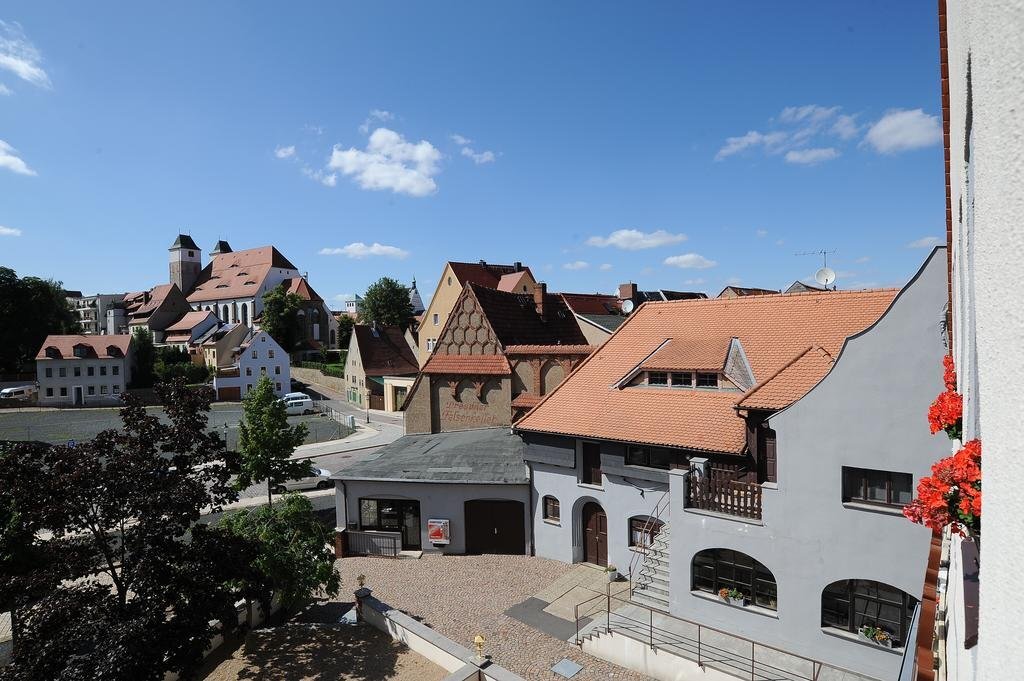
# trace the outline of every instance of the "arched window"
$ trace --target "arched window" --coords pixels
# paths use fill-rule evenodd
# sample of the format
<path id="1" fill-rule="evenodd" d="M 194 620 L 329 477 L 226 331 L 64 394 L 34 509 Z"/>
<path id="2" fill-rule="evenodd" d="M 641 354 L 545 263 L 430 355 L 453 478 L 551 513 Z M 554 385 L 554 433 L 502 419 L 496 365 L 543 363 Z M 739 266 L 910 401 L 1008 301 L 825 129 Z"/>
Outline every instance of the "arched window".
<path id="1" fill-rule="evenodd" d="M 556 497 L 548 495 L 543 497 L 542 502 L 543 516 L 544 520 L 556 522 L 560 521 L 560 503 Z"/>
<path id="2" fill-rule="evenodd" d="M 222 308 L 222 320 L 226 322 L 230 322 L 229 313 L 229 309 L 227 305 L 225 304 Z"/>
<path id="3" fill-rule="evenodd" d="M 664 522 L 648 516 L 636 516 L 629 519 L 628 526 L 629 530 L 628 545 L 631 549 L 648 549 L 663 526 Z"/>
<path id="4" fill-rule="evenodd" d="M 755 605 L 772 610 L 777 610 L 777 592 L 776 581 L 772 573 L 762 564 L 744 553 L 728 549 L 715 548 L 702 551 L 695 555 L 692 564 L 692 586 L 694 590 L 717 594 L 722 589 L 736 589 L 747 599 Z"/>
<path id="5" fill-rule="evenodd" d="M 239 319 L 238 306 L 237 302 L 233 302 L 231 305 L 232 322 L 237 322 Z"/>
<path id="6" fill-rule="evenodd" d="M 248 304 L 244 302 L 241 306 L 241 320 L 242 324 L 248 326 L 249 322 L 248 309 Z"/>
<path id="7" fill-rule="evenodd" d="M 833 582 L 822 591 L 822 626 L 859 634 L 864 627 L 880 629 L 886 633 L 893 647 L 903 647 L 906 641 L 917 599 L 894 587 L 876 581 L 855 579 Z"/>

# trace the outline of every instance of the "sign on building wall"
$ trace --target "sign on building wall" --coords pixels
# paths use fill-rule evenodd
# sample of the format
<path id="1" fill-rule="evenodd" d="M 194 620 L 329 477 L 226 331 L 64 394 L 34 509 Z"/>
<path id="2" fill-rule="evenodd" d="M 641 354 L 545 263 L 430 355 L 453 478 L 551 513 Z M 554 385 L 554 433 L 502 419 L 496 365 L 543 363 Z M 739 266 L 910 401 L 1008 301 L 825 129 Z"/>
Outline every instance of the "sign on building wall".
<path id="1" fill-rule="evenodd" d="M 428 541 L 433 544 L 441 544 L 446 545 L 450 543 L 450 520 L 446 519 L 428 519 L 427 523 Z"/>

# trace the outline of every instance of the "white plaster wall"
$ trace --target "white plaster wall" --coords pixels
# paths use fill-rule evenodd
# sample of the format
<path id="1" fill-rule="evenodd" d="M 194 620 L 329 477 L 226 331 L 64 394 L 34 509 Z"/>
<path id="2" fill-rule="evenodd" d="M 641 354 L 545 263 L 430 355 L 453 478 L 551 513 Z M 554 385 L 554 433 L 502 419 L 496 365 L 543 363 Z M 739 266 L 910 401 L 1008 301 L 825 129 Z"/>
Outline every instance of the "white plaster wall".
<path id="1" fill-rule="evenodd" d="M 1006 597 L 1005 585 L 1014 583 L 1024 559 L 1024 496 L 1019 492 L 1024 478 L 1024 442 L 1020 435 L 1021 388 L 1024 384 L 1024 309 L 1020 292 L 1024 267 L 1021 262 L 1024 251 L 1024 0 L 951 0 L 947 3 L 949 60 L 951 184 L 954 231 L 954 336 L 962 391 L 965 395 L 965 435 L 982 437 L 984 500 L 979 635 L 979 676 L 987 681 L 1020 678 L 1019 637 L 1020 609 L 1018 599 Z M 971 56 L 972 129 L 967 139 L 967 56 Z M 969 162 L 964 151 L 968 142 L 971 151 Z"/>
<path id="2" fill-rule="evenodd" d="M 344 528 L 348 522 L 359 523 L 359 499 L 366 498 L 415 500 L 419 502 L 421 549 L 426 552 L 437 552 L 460 554 L 465 552 L 465 502 L 471 500 L 511 500 L 521 502 L 524 509 L 525 549 L 528 554 L 531 544 L 531 528 L 529 522 L 529 485 L 520 484 L 431 483 L 395 480 L 377 481 L 346 480 L 336 485 L 336 517 L 339 528 Z M 427 539 L 427 520 L 433 518 L 450 519 L 450 544 L 442 548 L 435 548 Z"/>

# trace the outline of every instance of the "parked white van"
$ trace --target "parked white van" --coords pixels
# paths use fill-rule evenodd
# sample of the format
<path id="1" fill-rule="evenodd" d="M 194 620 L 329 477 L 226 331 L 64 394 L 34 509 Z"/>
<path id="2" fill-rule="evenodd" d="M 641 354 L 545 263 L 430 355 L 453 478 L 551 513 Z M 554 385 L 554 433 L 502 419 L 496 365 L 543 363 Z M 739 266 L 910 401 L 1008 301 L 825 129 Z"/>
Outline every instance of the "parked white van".
<path id="1" fill-rule="evenodd" d="M 0 390 L 0 399 L 9 400 L 29 400 L 36 396 L 38 392 L 38 388 L 33 385 L 25 385 L 19 386 L 11 387 Z"/>
<path id="2" fill-rule="evenodd" d="M 306 395 L 298 394 L 301 396 L 293 396 L 294 394 L 284 396 L 283 400 L 285 404 L 287 414 L 291 415 L 310 414 L 314 413 L 314 405 L 312 399 Z"/>

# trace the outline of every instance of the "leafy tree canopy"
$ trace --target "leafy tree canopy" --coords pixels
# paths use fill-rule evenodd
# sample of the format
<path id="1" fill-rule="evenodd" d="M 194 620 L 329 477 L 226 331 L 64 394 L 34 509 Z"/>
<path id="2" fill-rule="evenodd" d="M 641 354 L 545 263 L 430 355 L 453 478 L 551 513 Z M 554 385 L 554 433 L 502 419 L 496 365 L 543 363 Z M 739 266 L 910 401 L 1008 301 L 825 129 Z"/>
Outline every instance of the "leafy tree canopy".
<path id="1" fill-rule="evenodd" d="M 33 359 L 48 335 L 79 333 L 80 328 L 77 318 L 66 298 L 61 283 L 53 280 L 30 277 L 19 278 L 14 270 L 0 266 L 0 373 L 16 372 Z"/>
<path id="2" fill-rule="evenodd" d="M 342 350 L 347 350 L 349 345 L 355 321 L 353 318 L 345 314 L 338 317 L 338 347 Z"/>
<path id="3" fill-rule="evenodd" d="M 188 384 L 206 383 L 212 376 L 212 368 L 205 365 L 193 363 L 189 353 L 177 347 L 164 347 L 158 349 L 156 360 L 153 366 L 153 374 L 157 381 L 166 382 L 180 377 Z"/>
<path id="4" fill-rule="evenodd" d="M 159 680 L 168 670 L 188 675 L 200 664 L 215 618 L 234 622 L 231 583 L 251 583 L 256 548 L 223 529 L 194 525 L 201 515 L 237 497 L 230 485 L 223 440 L 206 429 L 212 389 L 189 389 L 180 381 L 157 387 L 169 423 L 150 414 L 129 395 L 125 396 L 121 430 L 108 430 L 74 448 L 28 443 L 10 444 L 0 458 L 0 521 L 6 526 L 0 548 L 0 602 L 15 609 L 18 635 L 11 663 L 0 671 L 1 679 L 66 679 Z"/>
<path id="5" fill-rule="evenodd" d="M 299 312 L 302 308 L 304 303 L 303 299 L 295 293 L 289 293 L 283 284 L 265 293 L 263 297 L 263 309 L 259 327 L 268 333 L 286 352 L 291 353 L 302 338 L 303 332 Z"/>
<path id="6" fill-rule="evenodd" d="M 409 289 L 390 277 L 382 277 L 368 288 L 360 303 L 359 316 L 362 323 L 371 323 L 376 322 L 380 327 L 398 326 L 404 329 L 412 323 L 414 317 L 412 305 L 409 298 Z"/>
<path id="7" fill-rule="evenodd" d="M 334 555 L 328 546 L 331 532 L 317 520 L 309 498 L 293 493 L 285 496 L 282 502 L 276 505 L 241 510 L 226 517 L 219 524 L 228 531 L 247 542 L 258 544 L 260 548 L 255 560 L 254 580 L 241 585 L 244 591 L 257 593 L 267 612 L 272 595 L 279 595 L 284 608 L 292 610 L 304 605 L 318 592 L 323 591 L 329 596 L 337 596 L 340 586 L 339 576 L 334 567 Z"/>
<path id="8" fill-rule="evenodd" d="M 236 489 L 244 489 L 258 482 L 267 481 L 268 503 L 272 503 L 271 491 L 279 484 L 285 481 L 305 477 L 311 474 L 311 466 L 308 460 L 295 460 L 290 458 L 296 448 L 303 443 L 308 432 L 306 425 L 301 423 L 292 426 L 288 424 L 285 405 L 274 393 L 273 383 L 268 376 L 262 376 L 243 400 L 244 417 L 239 426 L 238 450 L 241 457 L 239 473 L 236 482 Z"/>
<path id="9" fill-rule="evenodd" d="M 147 388 L 152 387 L 154 380 L 156 353 L 152 334 L 147 327 L 141 326 L 134 330 L 133 334 L 134 340 L 134 347 L 135 367 L 132 376 L 132 388 Z"/>

